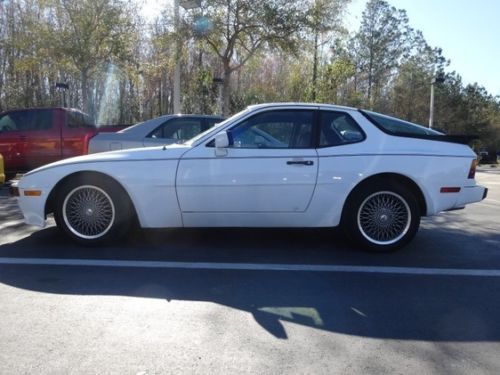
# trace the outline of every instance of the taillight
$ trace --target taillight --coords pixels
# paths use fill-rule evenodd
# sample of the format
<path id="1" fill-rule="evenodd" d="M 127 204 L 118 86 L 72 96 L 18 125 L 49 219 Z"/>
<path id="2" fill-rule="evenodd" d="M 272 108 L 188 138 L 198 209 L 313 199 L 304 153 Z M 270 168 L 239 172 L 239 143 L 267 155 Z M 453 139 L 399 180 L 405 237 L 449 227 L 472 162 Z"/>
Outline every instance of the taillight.
<path id="1" fill-rule="evenodd" d="M 468 179 L 474 179 L 476 171 L 477 163 L 477 159 L 472 160 L 472 161 L 468 175 Z"/>
<path id="2" fill-rule="evenodd" d="M 89 149 L 89 145 L 90 139 L 94 137 L 97 133 L 86 133 L 83 140 L 83 151 L 82 149 L 83 155 L 89 154 L 88 153 Z"/>

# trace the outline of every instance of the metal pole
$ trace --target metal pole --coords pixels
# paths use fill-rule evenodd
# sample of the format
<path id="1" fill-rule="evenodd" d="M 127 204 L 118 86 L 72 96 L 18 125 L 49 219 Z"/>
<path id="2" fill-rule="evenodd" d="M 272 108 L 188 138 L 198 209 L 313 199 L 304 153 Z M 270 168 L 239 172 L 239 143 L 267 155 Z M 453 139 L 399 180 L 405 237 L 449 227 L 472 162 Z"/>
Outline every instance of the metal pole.
<path id="1" fill-rule="evenodd" d="M 218 96 L 217 100 L 218 104 L 218 109 L 219 115 L 223 116 L 223 101 L 222 96 L 223 84 L 219 84 L 218 87 Z"/>
<path id="2" fill-rule="evenodd" d="M 431 83 L 430 105 L 429 127 L 431 130 L 433 126 L 434 110 L 434 87 L 435 79 L 433 79 Z"/>
<path id="3" fill-rule="evenodd" d="M 179 35 L 176 35 L 175 67 L 174 72 L 173 102 L 173 113 L 181 113 L 181 106 L 180 89 L 181 91 L 180 83 L 181 69 L 180 65 L 181 45 Z M 179 31 L 179 19 L 180 5 L 179 0 L 174 0 L 174 22 L 175 32 L 178 33 Z"/>

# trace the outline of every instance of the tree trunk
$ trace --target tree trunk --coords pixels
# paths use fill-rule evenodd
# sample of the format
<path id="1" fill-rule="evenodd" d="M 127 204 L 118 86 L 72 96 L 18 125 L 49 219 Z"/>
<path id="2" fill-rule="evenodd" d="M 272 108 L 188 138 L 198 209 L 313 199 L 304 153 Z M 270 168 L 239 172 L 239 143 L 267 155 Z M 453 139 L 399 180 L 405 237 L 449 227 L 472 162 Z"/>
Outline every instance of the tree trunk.
<path id="1" fill-rule="evenodd" d="M 84 69 L 81 71 L 81 75 L 82 95 L 82 110 L 87 113 L 90 113 L 89 109 L 88 82 L 88 69 Z"/>
<path id="2" fill-rule="evenodd" d="M 316 29 L 315 33 L 314 46 L 313 68 L 312 89 L 312 101 L 314 102 L 316 101 L 317 91 L 317 78 L 318 58 L 318 32 Z"/>
<path id="3" fill-rule="evenodd" d="M 373 110 L 372 94 L 373 76 L 373 68 L 372 64 L 373 64 L 372 56 L 370 56 L 369 66 L 368 77 L 368 90 L 367 94 L 368 98 L 368 106 L 370 110 Z"/>
<path id="4" fill-rule="evenodd" d="M 222 113 L 224 117 L 228 117 L 230 113 L 230 106 L 231 84 L 231 74 L 232 72 L 229 63 L 229 61 L 225 61 L 224 64 L 224 75 L 223 79 L 222 102 L 223 102 Z"/>

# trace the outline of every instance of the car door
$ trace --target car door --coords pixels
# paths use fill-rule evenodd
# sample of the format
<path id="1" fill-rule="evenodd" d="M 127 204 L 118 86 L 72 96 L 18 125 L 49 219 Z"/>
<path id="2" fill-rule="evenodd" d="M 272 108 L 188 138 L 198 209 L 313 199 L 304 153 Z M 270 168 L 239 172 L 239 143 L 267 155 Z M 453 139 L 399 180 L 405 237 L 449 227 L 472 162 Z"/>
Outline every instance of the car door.
<path id="1" fill-rule="evenodd" d="M 34 110 L 16 111 L 5 114 L 0 120 L 0 132 L 2 129 L 6 140 L 2 144 L 1 148 L 7 148 L 6 157 L 6 163 L 7 167 L 10 172 L 28 170 L 51 162 L 60 159 L 60 149 L 59 145 L 60 135 L 59 131 L 55 129 L 52 119 L 52 110 L 48 109 Z"/>
<path id="2" fill-rule="evenodd" d="M 156 128 L 155 130 L 146 136 L 143 140 L 143 146 L 154 146 L 182 142 L 194 137 L 206 129 L 206 126 L 202 118 L 184 117 L 170 119 Z"/>
<path id="3" fill-rule="evenodd" d="M 233 139 L 225 156 L 217 156 L 213 141 L 203 143 L 184 154 L 179 163 L 177 177 L 177 189 L 180 208 L 185 213 L 298 213 L 306 210 L 313 194 L 317 178 L 318 162 L 317 152 L 313 147 L 314 122 L 315 114 L 314 110 L 296 109 L 266 110 L 246 118 L 232 126 L 228 134 Z"/>
<path id="4" fill-rule="evenodd" d="M 61 149 L 60 145 L 61 139 L 60 129 L 58 128 L 53 120 L 53 109 L 38 109 L 25 112 L 25 123 L 21 124 L 22 132 L 24 139 L 24 152 L 27 169 L 31 169 L 43 165 L 53 162 L 61 158 Z"/>

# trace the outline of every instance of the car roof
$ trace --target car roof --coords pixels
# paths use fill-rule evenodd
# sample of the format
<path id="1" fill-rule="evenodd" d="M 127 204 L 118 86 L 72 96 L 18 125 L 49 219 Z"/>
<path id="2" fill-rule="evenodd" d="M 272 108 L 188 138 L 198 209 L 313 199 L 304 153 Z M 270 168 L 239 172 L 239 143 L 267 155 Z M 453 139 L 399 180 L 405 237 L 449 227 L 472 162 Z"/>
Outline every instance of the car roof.
<path id="1" fill-rule="evenodd" d="M 315 103 L 293 102 L 278 102 L 274 103 L 257 104 L 248 106 L 249 110 L 261 109 L 277 107 L 305 107 L 326 109 L 335 110 L 344 110 L 357 111 L 358 109 L 353 107 L 343 106 L 325 103 Z"/>
<path id="2" fill-rule="evenodd" d="M 88 114 L 79 109 L 66 107 L 33 107 L 29 108 L 15 108 L 0 112 L 0 115 L 3 115 L 18 112 L 34 112 L 46 110 L 56 111 L 57 110 L 68 112 L 77 112 L 88 116 Z"/>

